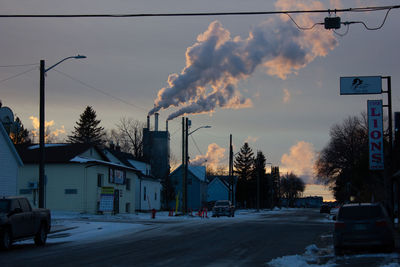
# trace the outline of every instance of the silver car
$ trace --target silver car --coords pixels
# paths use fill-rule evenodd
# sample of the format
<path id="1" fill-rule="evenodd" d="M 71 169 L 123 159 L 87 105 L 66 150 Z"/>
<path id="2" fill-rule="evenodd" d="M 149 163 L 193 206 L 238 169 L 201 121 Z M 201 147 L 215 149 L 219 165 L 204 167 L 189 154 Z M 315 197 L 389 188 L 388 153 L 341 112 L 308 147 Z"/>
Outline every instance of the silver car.
<path id="1" fill-rule="evenodd" d="M 359 248 L 372 247 L 385 248 L 391 250 L 394 248 L 394 238 L 393 227 L 390 218 L 382 205 L 375 203 L 364 203 L 360 204 L 347 204 L 340 207 L 334 227 L 334 243 L 335 253 L 339 255 L 343 254 L 344 250 L 350 248 Z"/>

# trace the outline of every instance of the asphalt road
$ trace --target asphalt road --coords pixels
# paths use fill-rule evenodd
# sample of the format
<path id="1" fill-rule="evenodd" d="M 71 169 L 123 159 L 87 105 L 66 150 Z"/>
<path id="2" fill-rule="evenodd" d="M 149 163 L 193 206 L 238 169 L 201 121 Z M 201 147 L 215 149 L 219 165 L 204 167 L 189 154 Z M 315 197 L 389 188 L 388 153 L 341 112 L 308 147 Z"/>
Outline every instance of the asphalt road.
<path id="1" fill-rule="evenodd" d="M 324 217 L 315 210 L 304 210 L 282 215 L 261 215 L 256 218 L 243 220 L 233 220 L 229 218 L 222 218 L 206 221 L 195 221 L 160 223 L 153 223 L 147 230 L 135 233 L 127 233 L 123 237 L 105 239 L 99 242 L 93 243 L 88 242 L 55 243 L 42 247 L 35 247 L 34 245 L 16 244 L 11 251 L 0 252 L 0 266 L 143 266 L 263 266 L 272 259 L 286 255 L 303 254 L 306 247 L 311 244 L 317 244 L 321 242 L 321 236 L 328 235 L 332 229 L 332 224 L 321 222 Z"/>
<path id="2" fill-rule="evenodd" d="M 379 266 L 400 261 L 399 254 L 372 254 L 337 257 L 333 256 L 332 239 L 332 223 L 326 223 L 326 215 L 322 215 L 316 210 L 305 209 L 283 214 L 261 214 L 243 219 L 234 219 L 225 217 L 184 221 L 143 221 L 148 227 L 138 232 L 126 232 L 123 236 L 115 237 L 99 237 L 99 241 L 87 240 L 64 243 L 51 242 L 44 247 L 36 247 L 32 244 L 24 244 L 18 243 L 9 251 L 0 251 L 0 266 L 120 266 L 264 266 L 273 259 L 290 255 L 303 255 L 307 246 L 314 244 L 320 248 L 317 255 L 311 256 L 312 260 L 307 262 L 316 266 L 327 263 L 337 266 L 350 266 L 354 267 Z"/>

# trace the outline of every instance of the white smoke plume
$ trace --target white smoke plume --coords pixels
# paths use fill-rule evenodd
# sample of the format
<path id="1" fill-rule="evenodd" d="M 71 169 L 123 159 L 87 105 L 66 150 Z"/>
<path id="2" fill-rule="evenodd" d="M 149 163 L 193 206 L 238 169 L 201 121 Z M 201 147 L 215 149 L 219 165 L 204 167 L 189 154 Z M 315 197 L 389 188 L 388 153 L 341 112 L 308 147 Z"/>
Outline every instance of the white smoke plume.
<path id="1" fill-rule="evenodd" d="M 290 148 L 290 154 L 285 154 L 281 157 L 282 171 L 292 172 L 300 177 L 307 184 L 313 183 L 314 173 L 314 165 L 316 157 L 315 149 L 312 144 L 304 141 L 300 141 L 295 145 Z"/>
<path id="2" fill-rule="evenodd" d="M 229 31 L 218 21 L 212 22 L 204 33 L 198 35 L 197 42 L 186 50 L 186 65 L 180 74 L 175 73 L 168 76 L 168 86 L 159 90 L 157 98 L 154 103 L 154 108 L 150 111 L 149 115 L 172 106 L 181 108 L 169 116 L 168 120 L 186 114 L 212 113 L 217 107 L 224 108 L 241 108 L 253 106 L 251 100 L 242 96 L 237 87 L 238 82 L 249 77 L 258 66 L 265 67 L 267 74 L 285 79 L 290 73 L 295 73 L 319 56 L 325 56 L 336 47 L 337 42 L 332 32 L 319 27 L 309 31 L 300 31 L 286 15 L 271 17 L 254 28 L 246 38 L 232 37 Z M 323 8 L 321 2 L 309 0 L 298 1 L 286 0 L 280 0 L 276 2 L 276 7 L 283 10 L 298 9 Z M 299 24 L 309 26 L 321 21 L 322 18 L 315 15 L 303 14 L 293 16 Z"/>
<path id="3" fill-rule="evenodd" d="M 198 155 L 192 160 L 190 162 L 191 165 L 198 166 L 206 164 L 210 167 L 216 169 L 219 165 L 222 159 L 224 158 L 226 149 L 219 146 L 215 143 L 213 143 L 208 146 L 208 150 L 206 154 L 207 155 Z"/>

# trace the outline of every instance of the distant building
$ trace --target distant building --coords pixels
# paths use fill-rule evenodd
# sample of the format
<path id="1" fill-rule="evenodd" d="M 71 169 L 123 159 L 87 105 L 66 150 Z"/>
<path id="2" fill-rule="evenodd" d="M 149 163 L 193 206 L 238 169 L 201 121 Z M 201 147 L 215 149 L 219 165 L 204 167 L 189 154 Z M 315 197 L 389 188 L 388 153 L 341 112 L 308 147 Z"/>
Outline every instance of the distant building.
<path id="1" fill-rule="evenodd" d="M 219 200 L 229 200 L 229 187 L 231 182 L 229 176 L 208 176 L 207 179 L 208 179 L 207 194 L 207 202 L 211 202 Z M 234 183 L 233 190 L 233 194 L 235 197 L 236 193 L 236 187 L 237 177 L 233 175 L 232 179 L 233 185 Z"/>
<path id="2" fill-rule="evenodd" d="M 145 161 L 150 163 L 151 169 L 151 175 L 162 180 L 166 179 L 168 177 L 170 170 L 170 137 L 167 126 L 165 131 L 159 131 L 158 126 L 158 112 L 155 115 L 155 122 L 154 131 L 150 131 L 150 117 L 147 118 L 147 128 L 143 128 L 143 154 Z"/>
<path id="3" fill-rule="evenodd" d="M 206 170 L 206 166 L 192 166 L 188 165 L 187 190 L 187 206 L 188 210 L 197 210 L 207 206 L 207 189 Z M 170 174 L 171 185 L 173 185 L 178 198 L 178 210 L 182 210 L 182 179 L 184 170 L 181 165 Z M 171 201 L 169 207 L 174 209 L 176 206 L 176 200 Z"/>
<path id="4" fill-rule="evenodd" d="M 323 202 L 323 197 L 321 196 L 316 196 L 310 197 L 312 196 L 309 197 L 299 198 L 295 200 L 294 205 L 294 207 L 313 208 L 319 208 L 322 206 Z M 289 204 L 288 199 L 283 198 L 281 201 L 283 207 L 287 207 Z"/>

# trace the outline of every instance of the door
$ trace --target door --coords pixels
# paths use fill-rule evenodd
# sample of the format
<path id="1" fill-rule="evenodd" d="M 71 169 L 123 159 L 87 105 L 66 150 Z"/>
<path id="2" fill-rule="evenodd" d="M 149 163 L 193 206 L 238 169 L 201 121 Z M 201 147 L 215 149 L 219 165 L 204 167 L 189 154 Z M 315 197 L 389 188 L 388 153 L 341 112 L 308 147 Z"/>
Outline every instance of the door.
<path id="1" fill-rule="evenodd" d="M 120 193 L 118 189 L 115 189 L 114 192 L 114 214 L 118 214 L 119 212 L 119 199 Z"/>

